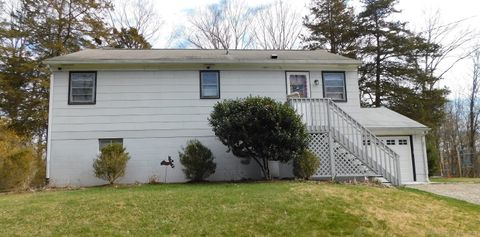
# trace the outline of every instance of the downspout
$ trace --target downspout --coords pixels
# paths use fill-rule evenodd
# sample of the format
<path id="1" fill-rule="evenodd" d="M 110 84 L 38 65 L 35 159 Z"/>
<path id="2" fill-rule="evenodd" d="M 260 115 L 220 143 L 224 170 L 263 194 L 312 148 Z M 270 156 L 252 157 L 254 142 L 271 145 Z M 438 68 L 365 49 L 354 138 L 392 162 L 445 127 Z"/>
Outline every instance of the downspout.
<path id="1" fill-rule="evenodd" d="M 425 133 L 427 132 L 424 132 L 421 137 L 422 147 L 424 159 L 424 169 L 426 176 L 426 182 L 430 182 L 429 179 L 428 164 L 428 160 L 426 148 Z"/>
<path id="2" fill-rule="evenodd" d="M 51 133 L 52 129 L 53 113 L 53 95 L 54 81 L 54 77 L 53 72 L 50 77 L 50 83 L 49 100 L 48 121 L 47 142 L 47 146 L 46 167 L 46 183 L 48 186 L 50 179 L 50 170 L 51 164 L 50 166 L 51 150 Z"/>

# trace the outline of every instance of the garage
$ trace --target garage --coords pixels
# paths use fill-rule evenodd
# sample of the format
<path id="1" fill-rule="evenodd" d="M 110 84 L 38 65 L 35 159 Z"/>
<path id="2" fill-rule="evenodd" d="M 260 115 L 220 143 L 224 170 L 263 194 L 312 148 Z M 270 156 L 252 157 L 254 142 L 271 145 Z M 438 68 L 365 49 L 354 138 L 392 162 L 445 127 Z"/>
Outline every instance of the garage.
<path id="1" fill-rule="evenodd" d="M 389 147 L 400 156 L 400 163 L 401 177 L 402 183 L 415 182 L 416 180 L 414 168 L 414 164 L 412 154 L 413 154 L 412 149 L 410 136 L 380 136 L 381 140 Z"/>

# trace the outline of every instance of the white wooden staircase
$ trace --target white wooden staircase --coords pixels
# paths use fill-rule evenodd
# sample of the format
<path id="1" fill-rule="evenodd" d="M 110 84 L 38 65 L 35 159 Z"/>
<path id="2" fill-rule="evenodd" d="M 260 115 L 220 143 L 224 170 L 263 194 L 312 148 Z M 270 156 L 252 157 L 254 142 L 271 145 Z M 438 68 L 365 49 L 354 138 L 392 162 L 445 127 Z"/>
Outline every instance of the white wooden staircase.
<path id="1" fill-rule="evenodd" d="M 317 149 L 317 155 L 323 155 L 330 158 L 329 167 L 329 173 L 332 177 L 341 176 L 358 176 L 358 169 L 364 170 L 364 176 L 384 178 L 393 185 L 397 186 L 401 184 L 399 156 L 376 136 L 342 109 L 330 99 L 326 98 L 288 98 L 289 105 L 293 107 L 302 118 L 310 134 L 323 134 L 324 140 L 329 144 L 315 144 L 326 149 Z M 349 167 L 345 168 L 345 163 L 348 163 Z M 335 167 L 341 165 L 341 167 Z"/>

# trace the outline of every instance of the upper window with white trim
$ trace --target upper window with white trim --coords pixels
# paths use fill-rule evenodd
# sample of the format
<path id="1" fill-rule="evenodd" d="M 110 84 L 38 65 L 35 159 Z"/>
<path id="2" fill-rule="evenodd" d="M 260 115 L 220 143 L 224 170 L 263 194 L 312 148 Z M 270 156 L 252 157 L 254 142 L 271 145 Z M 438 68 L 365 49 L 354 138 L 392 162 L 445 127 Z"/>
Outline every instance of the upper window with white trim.
<path id="1" fill-rule="evenodd" d="M 96 96 L 96 72 L 70 72 L 69 81 L 69 104 L 95 104 Z"/>
<path id="2" fill-rule="evenodd" d="M 326 98 L 330 98 L 335 101 L 347 101 L 346 92 L 345 72 L 322 72 L 323 80 L 323 85 L 324 97 Z"/>
<path id="3" fill-rule="evenodd" d="M 200 71 L 200 98 L 203 99 L 219 99 L 220 97 L 220 75 L 219 71 Z"/>

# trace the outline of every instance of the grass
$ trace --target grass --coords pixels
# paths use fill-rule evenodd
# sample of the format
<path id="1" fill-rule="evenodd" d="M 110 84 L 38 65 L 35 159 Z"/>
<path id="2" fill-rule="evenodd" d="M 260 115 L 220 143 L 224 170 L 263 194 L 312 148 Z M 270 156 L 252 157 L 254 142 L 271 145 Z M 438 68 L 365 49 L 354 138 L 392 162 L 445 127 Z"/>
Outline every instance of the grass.
<path id="1" fill-rule="evenodd" d="M 437 177 L 431 177 L 430 180 L 431 182 L 450 183 L 480 183 L 480 178 L 468 178 L 464 177 L 456 178 L 458 177 L 453 178 Z"/>
<path id="2" fill-rule="evenodd" d="M 0 195 L 0 236 L 156 236 L 160 235 L 191 236 L 451 236 L 480 236 L 480 206 L 460 201 L 406 188 L 385 188 L 362 185 L 335 184 L 306 182 L 273 182 L 268 183 L 216 184 L 179 184 L 89 188 L 77 190 Z"/>

